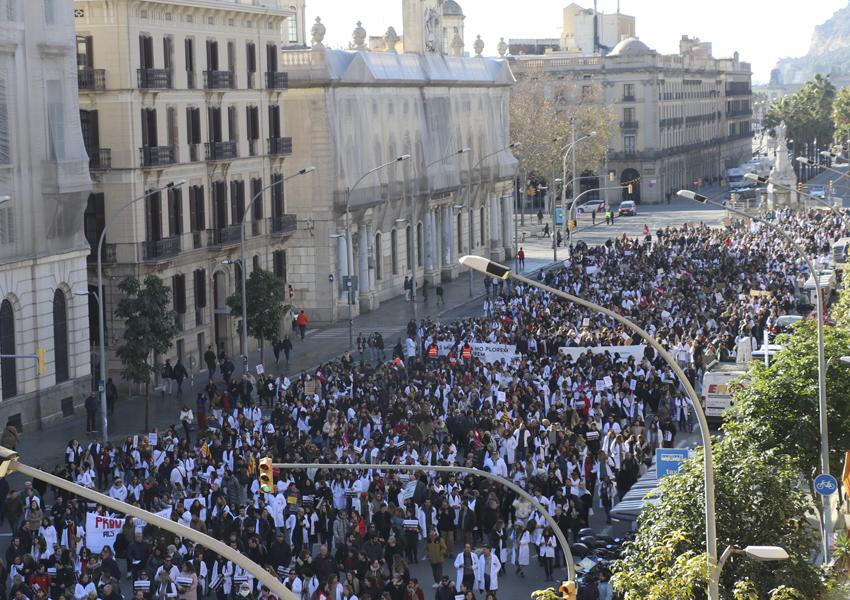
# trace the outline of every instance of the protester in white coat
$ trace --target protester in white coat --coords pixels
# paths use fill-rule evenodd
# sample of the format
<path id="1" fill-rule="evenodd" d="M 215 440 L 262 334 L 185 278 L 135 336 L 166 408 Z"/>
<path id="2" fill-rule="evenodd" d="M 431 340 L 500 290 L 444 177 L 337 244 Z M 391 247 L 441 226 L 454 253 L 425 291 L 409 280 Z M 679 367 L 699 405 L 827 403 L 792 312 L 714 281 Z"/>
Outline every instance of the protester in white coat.
<path id="1" fill-rule="evenodd" d="M 501 569 L 501 563 L 499 559 L 491 550 L 490 546 L 485 546 L 482 553 L 477 562 L 475 572 L 475 577 L 478 589 L 481 591 L 488 592 L 498 590 L 498 576 Z"/>

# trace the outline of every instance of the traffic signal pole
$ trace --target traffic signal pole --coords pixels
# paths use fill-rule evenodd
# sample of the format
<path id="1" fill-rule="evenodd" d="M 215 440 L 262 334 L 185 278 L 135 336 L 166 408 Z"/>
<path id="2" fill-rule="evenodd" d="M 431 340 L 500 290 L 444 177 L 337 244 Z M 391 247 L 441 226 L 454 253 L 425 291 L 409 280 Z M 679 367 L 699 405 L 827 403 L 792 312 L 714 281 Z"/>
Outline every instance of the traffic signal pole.
<path id="1" fill-rule="evenodd" d="M 218 540 L 207 535 L 127 503 L 121 501 L 19 462 L 17 453 L 7 448 L 0 447 L 0 477 L 4 477 L 11 472 L 16 472 L 97 503 L 118 512 L 141 519 L 147 523 L 194 542 L 220 555 L 241 567 L 268 588 L 275 595 L 282 600 L 300 600 L 271 573 L 249 559 L 244 555 Z"/>

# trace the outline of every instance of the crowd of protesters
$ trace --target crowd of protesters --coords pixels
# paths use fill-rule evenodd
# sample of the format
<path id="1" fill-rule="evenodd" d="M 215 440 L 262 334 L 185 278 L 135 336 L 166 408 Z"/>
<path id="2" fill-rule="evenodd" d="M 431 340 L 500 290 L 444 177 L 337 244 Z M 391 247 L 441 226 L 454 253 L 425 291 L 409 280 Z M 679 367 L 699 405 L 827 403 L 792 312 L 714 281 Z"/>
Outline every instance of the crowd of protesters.
<path id="1" fill-rule="evenodd" d="M 489 281 L 486 315 L 452 322 L 411 321 L 407 336 L 385 353 L 383 339 L 360 337 L 356 357 L 349 354 L 304 373 L 235 376 L 232 362 L 209 351 L 210 382 L 192 406 L 182 406 L 178 423 L 165 431 L 139 433 L 118 445 L 71 441 L 55 474 L 155 512 L 171 509 L 171 519 L 221 540 L 281 578 L 287 588 L 304 600 L 425 600 L 483 599 L 494 600 L 504 577 L 523 577 L 532 559 L 541 563 L 549 580 L 563 560 L 553 531 L 528 501 L 477 473 L 438 473 L 430 466 L 453 465 L 485 470 L 516 482 L 534 495 L 573 541 L 595 510 L 607 512 L 649 467 L 656 447 L 673 445 L 678 431 L 692 428 L 692 411 L 670 368 L 649 348 L 641 354 L 586 350 L 574 359 L 559 349 L 638 345 L 641 340 L 607 317 L 552 298 L 535 288 Z M 564 266 L 545 272 L 544 282 L 618 311 L 646 329 L 669 349 L 696 387 L 709 363 L 746 358 L 779 316 L 795 310 L 809 272 L 791 248 L 758 224 L 734 223 L 718 230 L 698 225 L 662 229 L 641 238 L 616 238 L 594 248 L 578 242 Z M 0 594 L 18 600 L 122 599 L 122 574 L 138 600 L 214 596 L 217 600 L 269 598 L 269 592 L 241 568 L 188 541 L 129 519 L 113 546 L 93 555 L 86 547 L 85 514 L 95 509 L 72 495 L 33 482 L 16 491 L 1 479 L 2 514 L 13 532 L 0 572 Z M 829 213 L 781 211 L 770 216 L 818 261 L 826 259 L 832 241 L 848 233 Z M 386 470 L 303 470 L 275 472 L 276 488 L 264 494 L 257 481 L 257 461 L 267 455 L 279 462 L 372 463 L 422 465 L 409 474 Z M 505 363 L 483 363 L 468 350 L 475 341 L 516 346 L 516 356 Z M 425 560 L 434 580 L 422 583 L 410 575 L 410 565 Z"/>

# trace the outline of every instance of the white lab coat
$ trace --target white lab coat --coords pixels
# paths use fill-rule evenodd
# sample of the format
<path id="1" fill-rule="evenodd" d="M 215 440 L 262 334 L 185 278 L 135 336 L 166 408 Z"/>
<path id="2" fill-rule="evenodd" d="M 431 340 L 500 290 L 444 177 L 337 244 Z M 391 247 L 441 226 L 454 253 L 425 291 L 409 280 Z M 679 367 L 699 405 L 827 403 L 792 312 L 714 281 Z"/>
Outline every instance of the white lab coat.
<path id="1" fill-rule="evenodd" d="M 464 553 L 462 550 L 456 557 L 454 564 L 456 571 L 456 589 L 460 589 L 463 581 L 464 561 Z M 472 567 L 477 580 L 478 567 L 476 554 L 473 552 L 471 556 Z"/>
<path id="2" fill-rule="evenodd" d="M 491 552 L 490 559 L 490 590 L 498 590 L 498 575 L 501 568 L 501 563 L 496 555 Z M 485 587 L 485 569 L 486 557 L 482 554 L 478 559 L 475 568 L 475 573 L 476 585 L 480 591 L 484 591 Z"/>
<path id="3" fill-rule="evenodd" d="M 527 566 L 529 563 L 530 554 L 529 547 L 531 541 L 531 537 L 528 531 L 523 531 L 523 532 L 519 539 L 514 538 L 513 556 L 514 554 L 514 564 L 522 566 Z"/>

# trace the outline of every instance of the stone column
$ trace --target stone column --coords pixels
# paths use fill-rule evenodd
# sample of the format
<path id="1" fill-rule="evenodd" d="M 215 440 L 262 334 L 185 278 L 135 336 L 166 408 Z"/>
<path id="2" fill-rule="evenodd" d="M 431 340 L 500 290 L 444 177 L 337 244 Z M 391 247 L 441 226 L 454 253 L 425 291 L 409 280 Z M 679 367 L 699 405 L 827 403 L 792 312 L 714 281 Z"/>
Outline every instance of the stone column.
<path id="1" fill-rule="evenodd" d="M 338 245 L 337 251 L 338 253 L 338 284 L 337 291 L 340 301 L 347 302 L 347 291 L 343 283 L 343 278 L 348 276 L 348 266 L 347 243 L 345 236 L 343 236 L 337 239 Z"/>
<path id="2" fill-rule="evenodd" d="M 516 249 L 514 246 L 514 205 L 512 196 L 504 196 L 501 198 L 502 234 L 502 241 L 506 257 L 512 257 Z"/>
<path id="3" fill-rule="evenodd" d="M 441 269 L 442 277 L 445 281 L 451 279 L 453 264 L 452 257 L 454 244 L 453 235 L 453 223 L 454 225 L 453 211 L 451 205 L 443 205 L 441 218 L 442 222 L 441 257 L 442 257 Z"/>
<path id="4" fill-rule="evenodd" d="M 358 235 L 359 239 L 358 257 L 359 267 L 358 279 L 360 295 L 369 294 L 371 289 L 370 283 L 369 262 L 369 245 L 370 237 L 368 224 L 362 223 L 359 227 Z"/>

